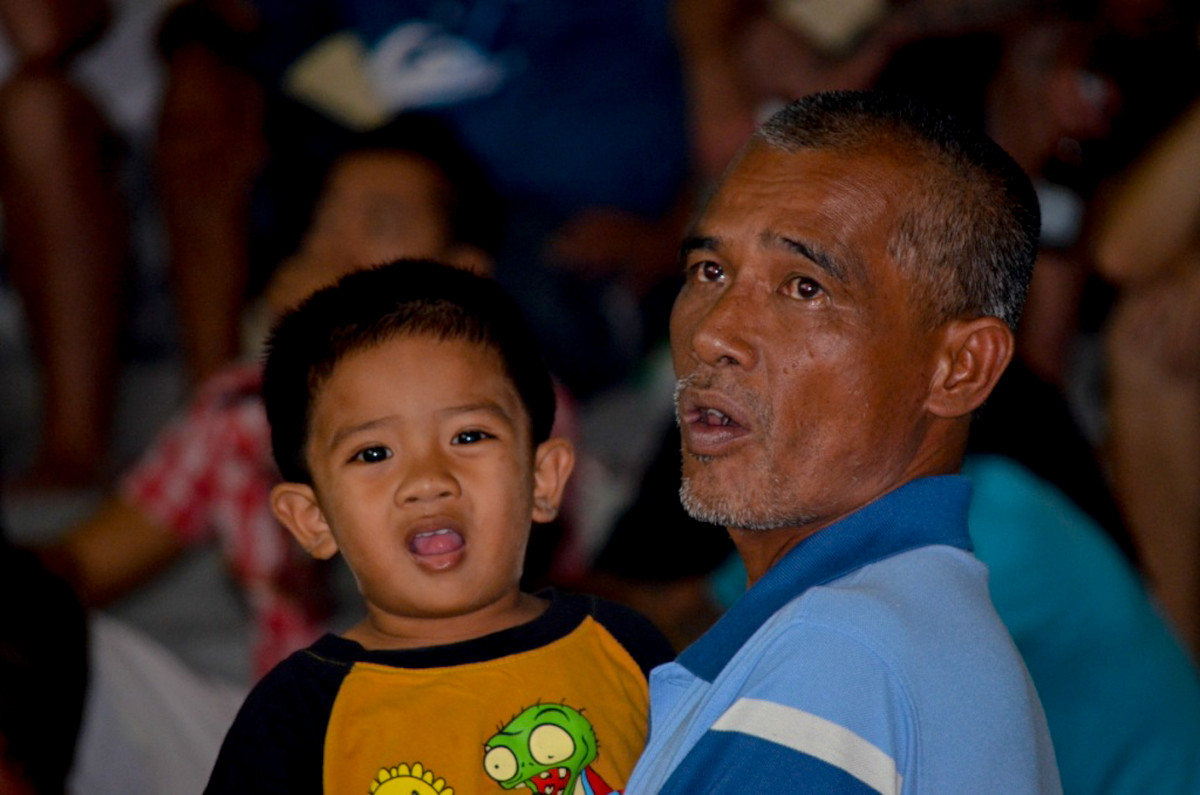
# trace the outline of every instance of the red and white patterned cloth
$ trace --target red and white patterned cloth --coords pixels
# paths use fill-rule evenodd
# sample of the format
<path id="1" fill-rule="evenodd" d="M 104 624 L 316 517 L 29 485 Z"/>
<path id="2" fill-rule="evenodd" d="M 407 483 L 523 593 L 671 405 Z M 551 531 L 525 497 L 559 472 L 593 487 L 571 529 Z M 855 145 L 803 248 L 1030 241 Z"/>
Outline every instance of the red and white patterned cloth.
<path id="1" fill-rule="evenodd" d="M 258 677 L 289 653 L 312 643 L 323 631 L 329 596 L 323 580 L 324 567 L 307 556 L 269 511 L 269 491 L 281 479 L 271 456 L 269 427 L 260 393 L 262 377 L 259 363 L 244 363 L 228 367 L 205 382 L 190 405 L 167 425 L 120 484 L 121 497 L 150 516 L 189 546 L 216 541 L 251 611 L 254 627 L 253 670 Z"/>

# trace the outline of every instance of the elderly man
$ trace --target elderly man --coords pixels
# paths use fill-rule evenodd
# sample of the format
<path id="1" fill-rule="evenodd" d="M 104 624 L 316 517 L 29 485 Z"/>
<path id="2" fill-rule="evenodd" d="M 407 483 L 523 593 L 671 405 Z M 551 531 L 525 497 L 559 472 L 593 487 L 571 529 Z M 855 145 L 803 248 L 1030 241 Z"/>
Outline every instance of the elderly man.
<path id="1" fill-rule="evenodd" d="M 957 476 L 972 413 L 983 403 L 1012 355 L 1013 334 L 1034 260 L 1039 220 L 1036 196 L 1020 168 L 988 139 L 901 99 L 863 92 L 814 95 L 786 107 L 763 126 L 734 161 L 683 247 L 687 277 L 674 309 L 671 331 L 683 449 L 683 503 L 693 517 L 729 527 L 752 586 L 707 634 L 652 677 L 652 737 L 626 792 L 1040 793 L 1061 791 L 1042 708 L 1018 654 L 989 601 L 985 568 L 972 556 L 965 518 L 970 488 Z"/>

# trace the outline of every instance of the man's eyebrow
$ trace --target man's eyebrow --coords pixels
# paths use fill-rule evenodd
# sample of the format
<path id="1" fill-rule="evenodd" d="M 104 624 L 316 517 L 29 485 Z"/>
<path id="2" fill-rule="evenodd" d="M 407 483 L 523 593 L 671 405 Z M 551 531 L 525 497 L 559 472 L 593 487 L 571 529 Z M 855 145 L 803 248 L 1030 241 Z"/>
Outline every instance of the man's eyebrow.
<path id="1" fill-rule="evenodd" d="M 760 241 L 764 246 L 784 248 L 809 260 L 839 281 L 845 282 L 847 278 L 847 269 L 822 249 L 816 248 L 805 242 L 773 232 L 765 231 L 760 234 Z M 685 238 L 680 247 L 680 258 L 684 259 L 691 253 L 696 251 L 715 252 L 720 248 L 720 239 L 713 236 L 693 235 Z"/>
<path id="2" fill-rule="evenodd" d="M 719 241 L 716 237 L 706 236 L 691 235 L 684 238 L 680 246 L 680 258 L 684 258 L 689 254 L 695 251 L 704 251 L 713 252 L 717 250 Z"/>
<path id="3" fill-rule="evenodd" d="M 845 282 L 847 277 L 846 269 L 823 250 L 811 246 L 803 241 L 794 239 L 777 233 L 767 231 L 760 234 L 760 239 L 763 245 L 770 247 L 783 247 L 811 261 L 839 281 Z"/>

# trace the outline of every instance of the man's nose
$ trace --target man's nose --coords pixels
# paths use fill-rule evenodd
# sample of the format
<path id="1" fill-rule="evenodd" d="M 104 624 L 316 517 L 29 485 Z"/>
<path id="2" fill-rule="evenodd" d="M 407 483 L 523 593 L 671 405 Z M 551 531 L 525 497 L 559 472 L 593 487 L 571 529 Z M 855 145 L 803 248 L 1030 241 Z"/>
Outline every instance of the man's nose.
<path id="1" fill-rule="evenodd" d="M 710 304 L 697 313 L 692 332 L 692 347 L 700 361 L 714 367 L 736 365 L 748 370 L 757 364 L 757 348 L 754 342 L 756 327 L 763 309 L 755 306 L 748 293 L 734 286 L 722 293 Z"/>

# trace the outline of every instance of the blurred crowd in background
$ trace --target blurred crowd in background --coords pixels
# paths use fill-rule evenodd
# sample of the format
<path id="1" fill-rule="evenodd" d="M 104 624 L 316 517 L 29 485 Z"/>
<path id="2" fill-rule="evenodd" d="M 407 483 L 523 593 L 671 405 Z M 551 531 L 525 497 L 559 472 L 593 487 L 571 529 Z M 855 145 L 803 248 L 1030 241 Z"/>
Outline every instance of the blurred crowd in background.
<path id="1" fill-rule="evenodd" d="M 264 503 L 274 475 L 253 395 L 262 335 L 273 316 L 343 272 L 401 256 L 438 256 L 493 274 L 524 306 L 559 384 L 561 423 L 582 453 L 562 522 L 534 535 L 528 583 L 594 590 L 639 606 L 681 647 L 702 632 L 739 589 L 725 532 L 693 522 L 678 508 L 679 448 L 673 417 L 666 323 L 680 279 L 677 246 L 706 192 L 762 118 L 792 98 L 820 90 L 874 88 L 917 94 L 984 128 L 1030 173 L 1043 205 L 1042 249 L 1019 334 L 1018 359 L 979 418 L 972 454 L 1006 456 L 1056 492 L 1135 570 L 1187 653 L 1200 655 L 1200 5 L 1185 0 L 245 0 L 0 0 L 5 56 L 0 94 L 0 280 L 4 373 L 20 360 L 34 364 L 34 398 L 0 389 L 3 524 L 10 539 L 39 546 L 39 561 L 91 610 L 119 607 L 196 548 L 213 547 L 224 568 L 206 570 L 234 600 L 246 660 L 209 667 L 161 634 L 145 649 L 124 625 L 91 635 L 161 672 L 165 694 L 193 673 L 230 686 L 219 698 L 202 694 L 217 727 L 255 675 L 339 620 L 339 573 L 300 560 Z M 85 495 L 86 510 L 41 524 L 34 539 L 24 521 L 71 496 Z M 146 359 L 171 363 L 167 380 L 129 388 L 130 371 Z"/>

